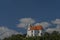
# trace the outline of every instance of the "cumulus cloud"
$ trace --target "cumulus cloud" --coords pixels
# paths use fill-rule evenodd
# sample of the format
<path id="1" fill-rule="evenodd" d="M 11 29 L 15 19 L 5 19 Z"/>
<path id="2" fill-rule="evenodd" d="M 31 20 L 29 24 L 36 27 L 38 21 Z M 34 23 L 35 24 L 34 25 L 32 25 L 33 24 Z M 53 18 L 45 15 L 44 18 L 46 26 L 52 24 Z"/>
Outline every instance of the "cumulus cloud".
<path id="1" fill-rule="evenodd" d="M 51 24 L 47 22 L 40 22 L 42 23 L 37 23 L 34 25 L 42 25 L 44 29 L 50 26 Z"/>
<path id="2" fill-rule="evenodd" d="M 36 21 L 31 18 L 23 18 L 19 20 L 22 24 L 23 23 L 29 24 L 36 23 L 34 22 Z"/>
<path id="3" fill-rule="evenodd" d="M 21 23 L 16 26 L 20 27 L 24 27 L 28 26 L 24 23 Z"/>
<path id="4" fill-rule="evenodd" d="M 28 24 L 32 24 L 35 23 L 35 20 L 31 18 L 23 18 L 19 20 L 20 23 L 16 26 L 19 27 L 27 27 Z"/>
<path id="5" fill-rule="evenodd" d="M 60 19 L 56 19 L 52 21 L 51 22 L 51 23 L 47 22 L 43 22 L 34 24 L 35 25 L 42 25 L 43 27 L 46 31 L 47 32 L 59 31 L 60 33 Z M 16 26 L 21 27 L 27 27 L 28 24 L 32 24 L 35 23 L 35 20 L 31 18 L 23 18 L 19 20 L 20 23 Z M 50 28 L 50 26 L 56 25 L 54 24 L 58 24 L 56 26 L 56 28 Z M 50 24 L 52 23 L 53 25 Z M 48 29 L 45 29 L 46 28 Z"/>
<path id="6" fill-rule="evenodd" d="M 47 32 L 51 32 L 56 31 L 60 32 L 60 19 L 55 19 L 57 20 L 53 20 L 52 22 L 54 26 L 56 23 L 56 27 L 54 28 L 49 28 L 45 31 Z"/>
<path id="7" fill-rule="evenodd" d="M 53 20 L 52 23 L 55 24 L 60 24 L 60 19 L 55 19 L 57 20 Z"/>
<path id="8" fill-rule="evenodd" d="M 45 31 L 51 33 L 54 31 L 56 31 L 60 32 L 60 28 L 49 28 Z"/>
<path id="9" fill-rule="evenodd" d="M 0 39 L 2 39 L 6 37 L 10 37 L 12 35 L 20 34 L 20 33 L 16 31 L 3 26 L 1 27 L 0 28 Z"/>
<path id="10" fill-rule="evenodd" d="M 45 30 L 47 31 L 45 32 L 47 32 L 51 33 L 57 29 L 54 28 L 49 28 Z"/>

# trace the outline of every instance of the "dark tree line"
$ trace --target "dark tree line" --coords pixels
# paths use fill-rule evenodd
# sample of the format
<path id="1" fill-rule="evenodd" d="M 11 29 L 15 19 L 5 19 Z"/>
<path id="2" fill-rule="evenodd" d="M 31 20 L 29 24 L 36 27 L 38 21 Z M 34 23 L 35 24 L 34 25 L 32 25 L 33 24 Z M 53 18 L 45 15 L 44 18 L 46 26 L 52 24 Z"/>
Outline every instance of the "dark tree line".
<path id="1" fill-rule="evenodd" d="M 5 40 L 60 40 L 60 33 L 56 31 L 51 32 L 53 33 L 49 33 L 45 32 L 44 35 L 40 36 L 30 37 L 26 37 L 26 35 L 16 34 L 18 35 L 13 35 L 10 37 L 2 39 Z"/>

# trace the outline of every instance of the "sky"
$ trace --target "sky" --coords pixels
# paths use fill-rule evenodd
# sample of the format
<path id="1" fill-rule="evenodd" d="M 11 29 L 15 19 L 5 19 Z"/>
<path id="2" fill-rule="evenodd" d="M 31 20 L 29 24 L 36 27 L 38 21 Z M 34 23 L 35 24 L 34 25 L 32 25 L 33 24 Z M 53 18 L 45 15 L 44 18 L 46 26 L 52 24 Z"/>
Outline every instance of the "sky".
<path id="1" fill-rule="evenodd" d="M 60 0 L 0 0 L 0 25 L 1 27 L 5 28 L 5 27 L 8 27 L 6 29 L 10 29 L 18 32 L 26 33 L 26 30 L 24 28 L 21 28 L 23 24 L 25 26 L 26 26 L 24 22 L 25 22 L 25 20 L 28 20 L 29 21 L 30 20 L 30 22 L 28 22 L 26 21 L 27 23 L 26 24 L 27 24 L 29 23 L 32 22 L 32 25 L 33 23 L 37 23 L 37 24 L 44 24 L 44 27 L 45 25 L 49 26 L 52 23 L 52 24 L 60 24 L 59 22 L 60 22 Z M 18 26 L 20 26 L 19 28 Z M 50 28 L 48 30 L 50 30 Z M 23 20 L 23 21 L 20 20 Z M 51 21 L 53 21 L 51 22 Z M 20 24 L 22 24 L 20 25 Z M 55 28 L 54 29 L 55 30 Z M 23 21 L 24 21 L 24 22 Z M 53 30 L 53 29 L 52 29 Z"/>

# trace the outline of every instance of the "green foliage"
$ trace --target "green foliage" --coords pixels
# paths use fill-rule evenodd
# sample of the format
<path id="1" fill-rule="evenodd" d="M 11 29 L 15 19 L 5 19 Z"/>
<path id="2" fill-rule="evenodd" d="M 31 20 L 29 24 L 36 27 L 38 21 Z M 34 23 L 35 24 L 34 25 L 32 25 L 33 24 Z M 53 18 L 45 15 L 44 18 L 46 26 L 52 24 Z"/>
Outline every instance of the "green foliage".
<path id="1" fill-rule="evenodd" d="M 12 37 L 4 38 L 4 40 L 60 40 L 60 33 L 55 31 L 51 33 L 49 33 L 45 32 L 43 36 L 42 34 L 41 38 L 40 36 L 30 37 L 25 37 L 26 35 L 25 34 L 23 35 L 19 34 L 15 35 L 10 36 Z"/>

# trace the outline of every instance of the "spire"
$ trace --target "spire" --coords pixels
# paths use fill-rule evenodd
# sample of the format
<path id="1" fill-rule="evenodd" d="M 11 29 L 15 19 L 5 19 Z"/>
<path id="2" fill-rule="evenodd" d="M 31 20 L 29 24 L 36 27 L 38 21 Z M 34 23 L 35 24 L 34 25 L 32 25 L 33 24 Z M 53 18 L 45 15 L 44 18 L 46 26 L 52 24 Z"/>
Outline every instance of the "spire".
<path id="1" fill-rule="evenodd" d="M 31 30 L 30 29 L 31 24 L 28 24 L 28 26 L 27 30 Z"/>

